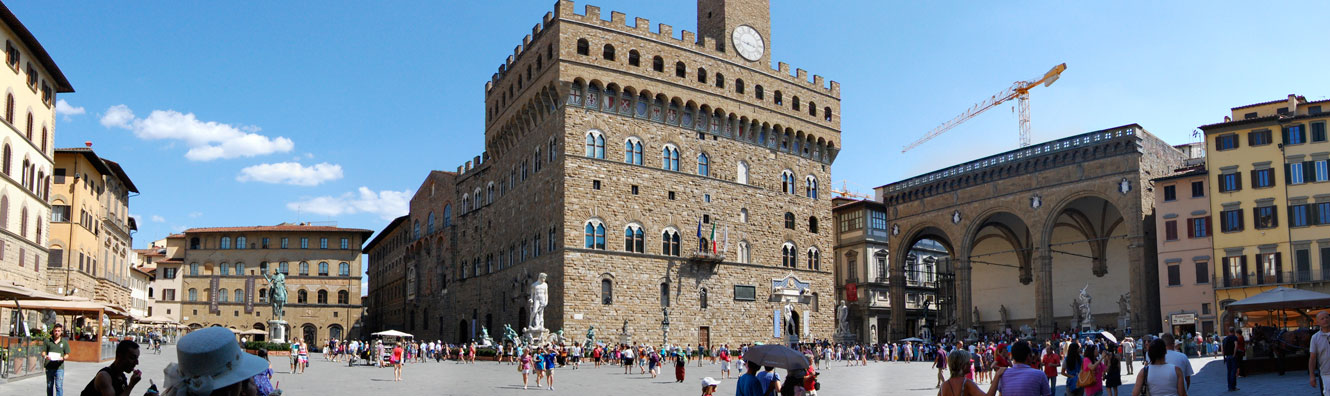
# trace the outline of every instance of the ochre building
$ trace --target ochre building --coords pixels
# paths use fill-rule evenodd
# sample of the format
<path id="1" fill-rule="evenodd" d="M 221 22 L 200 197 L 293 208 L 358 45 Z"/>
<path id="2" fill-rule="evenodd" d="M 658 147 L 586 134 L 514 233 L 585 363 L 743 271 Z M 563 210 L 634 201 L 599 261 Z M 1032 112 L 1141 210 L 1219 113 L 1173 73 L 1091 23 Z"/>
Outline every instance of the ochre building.
<path id="1" fill-rule="evenodd" d="M 177 255 L 158 262 L 178 260 L 183 263 L 179 276 L 183 278 L 180 295 L 181 323 L 195 329 L 211 326 L 218 326 L 241 330 L 257 329 L 266 330 L 273 313 L 269 298 L 270 285 L 263 274 L 271 276 L 275 270 L 286 274 L 287 301 L 284 318 L 290 327 L 288 336 L 318 345 L 331 338 L 344 340 L 356 336 L 362 311 L 361 298 L 361 247 L 373 231 L 317 225 L 285 223 L 272 226 L 192 228 L 166 238 L 166 253 Z M 251 338 L 262 340 L 263 336 Z"/>
<path id="2" fill-rule="evenodd" d="M 561 1 L 528 34 L 485 86 L 485 151 L 453 172 L 433 172 L 413 199 L 405 261 L 405 331 L 454 343 L 477 338 L 484 328 L 498 340 L 505 324 L 519 330 L 529 325 L 530 286 L 541 272 L 548 275 L 549 306 L 544 313 L 546 328 L 580 340 L 592 325 L 601 341 L 694 344 L 784 341 L 790 333 L 800 340 L 829 339 L 834 328 L 831 267 L 821 257 L 832 249 L 829 171 L 840 146 L 840 85 L 781 63 L 772 68 L 768 1 L 699 0 L 697 34 L 619 14 L 588 5 L 577 12 L 572 2 Z M 625 326 L 631 338 L 619 337 Z M 788 291 L 784 302 L 777 289 Z"/>

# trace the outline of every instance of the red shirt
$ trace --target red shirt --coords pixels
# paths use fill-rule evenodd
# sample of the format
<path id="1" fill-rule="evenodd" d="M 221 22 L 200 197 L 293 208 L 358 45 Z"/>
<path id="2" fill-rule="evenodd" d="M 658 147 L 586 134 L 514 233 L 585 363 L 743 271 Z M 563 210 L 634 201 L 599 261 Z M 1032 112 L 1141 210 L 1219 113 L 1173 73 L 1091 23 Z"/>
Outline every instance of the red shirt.
<path id="1" fill-rule="evenodd" d="M 393 362 L 397 362 L 402 360 L 402 356 L 404 351 L 401 346 L 395 346 L 392 352 L 392 358 Z"/>
<path id="2" fill-rule="evenodd" d="M 1061 357 L 1055 352 L 1045 354 L 1043 358 L 1042 357 L 1043 370 L 1047 377 L 1054 378 L 1058 376 L 1058 369 L 1056 368 L 1060 365 Z"/>

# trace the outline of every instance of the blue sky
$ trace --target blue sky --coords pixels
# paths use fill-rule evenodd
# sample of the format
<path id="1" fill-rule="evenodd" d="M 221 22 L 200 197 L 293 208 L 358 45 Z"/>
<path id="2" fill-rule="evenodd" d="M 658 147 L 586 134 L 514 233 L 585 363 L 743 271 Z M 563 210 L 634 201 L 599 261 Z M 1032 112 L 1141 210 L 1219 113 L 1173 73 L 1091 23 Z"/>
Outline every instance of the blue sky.
<path id="1" fill-rule="evenodd" d="M 188 227 L 274 224 L 285 221 L 336 221 L 340 226 L 378 229 L 406 210 L 406 201 L 430 169 L 450 170 L 483 150 L 483 84 L 554 3 L 543 0 L 459 2 L 420 1 L 144 2 L 80 2 L 12 1 L 7 4 L 46 47 L 78 92 L 65 95 L 55 134 L 58 147 L 80 146 L 90 140 L 99 154 L 121 163 L 142 192 L 131 200 L 131 212 L 140 218 L 135 247 Z M 835 183 L 866 194 L 879 185 L 1017 146 L 1017 120 L 1010 104 L 997 107 L 906 155 L 899 148 L 979 101 L 1018 81 L 1035 77 L 1062 61 L 1069 67 L 1057 84 L 1032 93 L 1033 137 L 1037 142 L 1134 122 L 1175 144 L 1190 142 L 1195 126 L 1220 121 L 1230 107 L 1302 94 L 1313 100 L 1330 96 L 1330 79 L 1317 77 L 1330 61 L 1323 28 L 1329 5 L 1323 2 L 1281 2 L 1279 8 L 1222 2 L 892 2 L 870 1 L 803 2 L 772 0 L 772 58 L 842 83 L 842 150 L 832 170 Z M 605 19 L 613 9 L 685 30 L 696 30 L 695 1 L 600 1 Z"/>

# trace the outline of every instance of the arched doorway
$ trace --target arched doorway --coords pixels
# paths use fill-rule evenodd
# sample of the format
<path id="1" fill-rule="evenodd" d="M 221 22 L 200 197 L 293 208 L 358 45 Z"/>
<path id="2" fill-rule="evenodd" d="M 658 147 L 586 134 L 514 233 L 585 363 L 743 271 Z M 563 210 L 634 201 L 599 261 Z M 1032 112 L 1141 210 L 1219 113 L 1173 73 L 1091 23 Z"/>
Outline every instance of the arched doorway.
<path id="1" fill-rule="evenodd" d="M 343 340 L 343 330 L 342 326 L 337 324 L 333 324 L 328 327 L 329 337 L 330 340 Z"/>
<path id="2" fill-rule="evenodd" d="M 970 269 L 972 301 L 970 312 L 961 312 L 962 315 L 970 315 L 971 326 L 981 331 L 1001 331 L 1007 328 L 1018 328 L 1022 324 L 1029 324 L 1033 326 L 1037 313 L 1036 307 L 1037 289 L 1033 281 L 1033 266 L 1034 244 L 1030 228 L 1021 216 L 1008 211 L 999 211 L 984 216 L 971 225 L 971 230 L 967 238 L 967 261 Z"/>
<path id="3" fill-rule="evenodd" d="M 896 249 L 889 265 L 891 320 L 877 322 L 888 327 L 878 337 L 889 341 L 911 336 L 920 330 L 919 323 L 927 321 L 935 334 L 953 324 L 960 326 L 968 324 L 968 317 L 962 318 L 963 312 L 956 312 L 959 306 L 969 306 L 964 299 L 968 296 L 969 288 L 959 292 L 955 285 L 957 272 L 953 265 L 956 250 L 953 240 L 947 232 L 935 226 L 922 226 L 907 234 L 900 245 L 908 248 Z M 936 303 L 926 307 L 922 302 L 930 295 Z M 902 306 L 906 309 L 893 309 Z"/>
<path id="4" fill-rule="evenodd" d="M 302 327 L 302 334 L 303 336 L 302 341 L 312 346 L 317 345 L 319 345 L 317 337 L 317 327 L 312 324 L 304 324 Z M 313 346 L 309 349 L 314 349 Z"/>

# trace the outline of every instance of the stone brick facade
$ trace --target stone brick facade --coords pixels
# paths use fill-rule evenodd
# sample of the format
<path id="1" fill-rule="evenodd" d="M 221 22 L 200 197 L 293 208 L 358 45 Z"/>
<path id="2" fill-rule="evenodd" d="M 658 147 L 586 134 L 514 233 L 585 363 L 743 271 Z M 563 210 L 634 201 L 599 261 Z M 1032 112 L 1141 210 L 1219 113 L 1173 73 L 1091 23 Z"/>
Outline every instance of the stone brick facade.
<path id="1" fill-rule="evenodd" d="M 668 289 L 671 344 L 774 342 L 773 313 L 785 303 L 769 302 L 774 281 L 791 277 L 807 284 L 804 301 L 796 304 L 803 339 L 829 339 L 834 328 L 831 300 L 819 300 L 832 293 L 831 269 L 820 262 L 823 252 L 831 252 L 829 169 L 840 145 L 838 85 L 781 64 L 774 70 L 766 66 L 769 48 L 758 62 L 747 61 L 717 41 L 731 36 L 698 38 L 686 30 L 677 38 L 668 24 L 650 32 L 644 18 L 627 27 L 624 14 L 613 12 L 607 22 L 594 5 L 577 15 L 571 2 L 560 1 L 486 85 L 486 151 L 453 172 L 433 172 L 411 203 L 412 241 L 406 261 L 417 277 L 408 281 L 409 332 L 453 342 L 477 338 L 483 326 L 496 338 L 504 325 L 527 327 L 529 286 L 540 272 L 548 274 L 550 304 L 545 313 L 545 326 L 579 339 L 594 324 L 601 339 L 613 339 L 626 320 L 636 342 L 662 342 L 662 285 Z M 724 13 L 726 29 L 745 24 L 759 28 L 768 46 L 766 1 L 701 0 L 699 9 L 749 10 Z M 698 228 L 709 241 L 714 226 L 717 254 L 699 255 Z M 436 229 L 415 232 L 415 223 L 426 224 L 429 213 L 448 213 Z M 735 287 L 753 287 L 755 301 L 736 300 Z M 641 247 L 626 240 L 625 231 L 641 229 Z M 677 238 L 677 248 L 662 245 Z"/>

